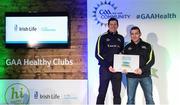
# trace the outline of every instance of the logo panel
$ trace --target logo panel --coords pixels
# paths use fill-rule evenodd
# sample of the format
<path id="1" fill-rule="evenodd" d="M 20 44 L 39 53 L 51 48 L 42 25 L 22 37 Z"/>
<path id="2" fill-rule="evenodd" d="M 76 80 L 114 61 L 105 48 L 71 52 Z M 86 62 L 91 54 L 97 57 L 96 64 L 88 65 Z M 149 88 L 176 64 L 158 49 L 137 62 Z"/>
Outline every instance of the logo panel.
<path id="1" fill-rule="evenodd" d="M 8 105 L 13 105 L 11 104 L 16 105 L 16 104 L 19 105 L 27 105 L 29 102 L 30 98 L 30 94 L 29 90 L 24 84 L 18 83 L 13 83 L 15 84 L 11 84 L 6 90 L 5 95 L 5 100 Z"/>

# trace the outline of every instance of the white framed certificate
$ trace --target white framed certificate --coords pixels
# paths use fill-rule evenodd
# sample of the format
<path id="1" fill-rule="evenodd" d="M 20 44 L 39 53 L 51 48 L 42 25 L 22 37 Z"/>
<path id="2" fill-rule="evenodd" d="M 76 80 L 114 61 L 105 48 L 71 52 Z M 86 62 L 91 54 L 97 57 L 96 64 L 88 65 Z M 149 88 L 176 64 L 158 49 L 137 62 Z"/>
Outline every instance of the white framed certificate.
<path id="1" fill-rule="evenodd" d="M 134 72 L 135 69 L 139 68 L 139 55 L 130 55 L 118 54 L 114 54 L 114 64 L 113 65 L 116 72 L 122 72 L 123 70 L 127 70 L 127 72 Z"/>

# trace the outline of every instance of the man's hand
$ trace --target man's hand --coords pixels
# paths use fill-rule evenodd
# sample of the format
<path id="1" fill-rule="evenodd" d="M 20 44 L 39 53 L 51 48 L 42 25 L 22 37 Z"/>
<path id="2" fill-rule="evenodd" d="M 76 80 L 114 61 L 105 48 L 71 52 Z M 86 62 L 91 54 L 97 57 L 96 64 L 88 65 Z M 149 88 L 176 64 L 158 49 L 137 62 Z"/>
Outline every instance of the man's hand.
<path id="1" fill-rule="evenodd" d="M 136 68 L 138 69 L 135 69 L 134 73 L 140 75 L 142 74 L 142 70 L 140 68 Z"/>
<path id="2" fill-rule="evenodd" d="M 110 72 L 115 73 L 116 72 L 114 68 L 111 66 L 110 65 L 109 70 Z"/>

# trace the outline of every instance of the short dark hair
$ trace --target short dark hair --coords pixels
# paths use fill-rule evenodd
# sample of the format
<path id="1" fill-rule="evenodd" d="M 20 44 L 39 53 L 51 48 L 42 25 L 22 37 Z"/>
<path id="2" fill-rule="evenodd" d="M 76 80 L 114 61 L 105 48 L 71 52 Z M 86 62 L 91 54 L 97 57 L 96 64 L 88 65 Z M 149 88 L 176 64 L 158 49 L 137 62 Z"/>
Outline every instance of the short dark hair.
<path id="1" fill-rule="evenodd" d="M 135 26 L 133 26 L 130 31 L 131 32 L 133 30 L 138 30 L 141 35 L 141 31 L 139 27 Z"/>
<path id="2" fill-rule="evenodd" d="M 108 20 L 108 26 L 110 23 L 110 21 L 116 21 L 117 22 L 117 26 L 118 24 L 119 26 L 118 21 L 116 18 L 112 17 Z"/>

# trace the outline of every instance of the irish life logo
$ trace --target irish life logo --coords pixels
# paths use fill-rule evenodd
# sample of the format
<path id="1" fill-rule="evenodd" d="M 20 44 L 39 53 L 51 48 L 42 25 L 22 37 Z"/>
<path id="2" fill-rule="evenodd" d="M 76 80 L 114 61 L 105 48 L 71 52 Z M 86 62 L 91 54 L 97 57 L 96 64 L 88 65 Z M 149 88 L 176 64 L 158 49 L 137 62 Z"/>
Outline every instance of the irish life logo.
<path id="1" fill-rule="evenodd" d="M 8 105 L 27 105 L 29 102 L 30 98 L 30 94 L 29 89 L 23 84 L 19 83 L 15 83 L 11 85 L 7 88 L 7 89 L 5 93 L 5 100 Z"/>
<path id="2" fill-rule="evenodd" d="M 110 1 L 99 1 L 101 2 L 97 4 L 94 8 L 93 13 L 93 17 L 96 22 L 102 26 L 107 26 L 108 19 L 112 17 L 119 19 L 129 19 L 130 17 L 131 16 L 127 14 L 123 14 L 125 13 L 119 11 L 117 6 L 113 3 Z"/>

